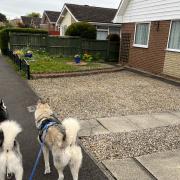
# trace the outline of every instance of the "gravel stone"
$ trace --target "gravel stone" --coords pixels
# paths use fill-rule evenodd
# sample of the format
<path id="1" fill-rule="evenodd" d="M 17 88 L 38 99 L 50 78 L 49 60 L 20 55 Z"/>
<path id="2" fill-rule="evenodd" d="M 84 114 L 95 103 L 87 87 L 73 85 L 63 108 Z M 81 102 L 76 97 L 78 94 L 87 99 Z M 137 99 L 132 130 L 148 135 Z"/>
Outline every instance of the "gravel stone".
<path id="1" fill-rule="evenodd" d="M 180 88 L 154 79 L 135 74 L 131 72 L 125 71 L 113 73 L 95 75 L 65 78 L 31 80 L 29 82 L 31 86 L 40 97 L 50 99 L 50 104 L 54 111 L 59 113 L 63 117 L 75 117 L 83 120 L 96 118 L 116 116 L 132 114 L 143 114 L 157 112 L 163 112 L 176 111 L 180 110 Z"/>
<path id="2" fill-rule="evenodd" d="M 171 126 L 161 127 L 150 129 L 146 129 L 139 131 L 135 131 L 119 133 L 99 135 L 98 136 L 84 137 L 81 140 L 83 144 L 87 149 L 88 150 L 92 152 L 95 157 L 96 158 L 101 161 L 108 159 L 119 159 L 131 157 L 137 157 L 143 155 L 170 150 L 180 148 L 180 125 L 174 125 L 176 126 Z"/>
<path id="3" fill-rule="evenodd" d="M 79 119 L 84 120 L 108 117 L 116 117 L 124 115 L 137 114 L 143 114 L 159 112 L 165 112 L 180 111 L 180 87 L 174 86 L 161 81 L 146 77 L 127 71 L 122 71 L 120 72 L 86 76 L 50 79 L 29 80 L 30 85 L 41 98 L 50 98 L 50 104 L 54 111 L 59 114 L 61 118 L 68 117 L 75 117 Z M 87 137 L 81 139 L 83 144 L 88 150 L 93 152 L 94 156 L 101 161 L 106 159 L 110 159 L 130 157 L 136 157 L 138 156 L 156 152 L 180 148 L 180 125 L 162 127 L 137 131 L 118 133 L 94 136 Z"/>

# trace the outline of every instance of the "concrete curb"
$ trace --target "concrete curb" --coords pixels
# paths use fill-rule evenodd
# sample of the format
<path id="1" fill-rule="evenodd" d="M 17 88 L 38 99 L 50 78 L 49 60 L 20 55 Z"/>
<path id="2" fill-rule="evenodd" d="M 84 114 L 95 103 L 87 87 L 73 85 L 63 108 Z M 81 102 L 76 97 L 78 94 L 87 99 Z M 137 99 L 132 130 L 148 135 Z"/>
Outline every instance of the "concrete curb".
<path id="1" fill-rule="evenodd" d="M 144 76 L 152 78 L 163 81 L 164 82 L 171 84 L 175 86 L 180 86 L 180 80 L 175 79 L 168 77 L 164 75 L 158 75 L 151 73 L 141 70 L 127 66 L 124 66 L 124 70 L 130 71 L 136 73 L 137 73 Z"/>
<path id="2" fill-rule="evenodd" d="M 78 72 L 62 73 L 56 73 L 42 74 L 44 73 L 40 74 L 31 74 L 32 79 L 48 78 L 55 78 L 72 77 L 81 76 L 92 75 L 106 73 L 111 73 L 121 71 L 125 69 L 122 67 L 117 67 L 115 68 L 110 68 L 104 69 L 94 70 L 84 71 Z"/>
<path id="3" fill-rule="evenodd" d="M 85 147 L 81 142 L 81 138 L 79 136 L 78 143 L 85 152 L 90 158 L 98 167 L 104 174 L 109 180 L 116 180 L 116 179 L 110 171 L 106 168 L 102 162 L 100 162 L 98 163 L 97 161 L 93 156 L 92 152 L 88 151 Z"/>

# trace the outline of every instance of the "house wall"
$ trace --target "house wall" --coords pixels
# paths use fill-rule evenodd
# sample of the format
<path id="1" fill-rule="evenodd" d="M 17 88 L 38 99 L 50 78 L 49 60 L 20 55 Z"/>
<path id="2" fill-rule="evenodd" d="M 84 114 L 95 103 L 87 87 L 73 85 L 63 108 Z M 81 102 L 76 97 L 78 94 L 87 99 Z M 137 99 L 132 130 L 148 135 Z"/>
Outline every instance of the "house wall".
<path id="1" fill-rule="evenodd" d="M 65 15 L 64 16 L 63 20 L 61 21 L 60 26 L 64 26 L 64 25 L 68 26 L 72 24 L 72 23 L 76 21 L 74 20 L 73 19 L 69 12 L 67 11 Z"/>
<path id="2" fill-rule="evenodd" d="M 180 1 L 178 0 L 129 0 L 129 2 L 126 8 L 124 14 L 122 11 L 124 10 L 119 11 L 119 15 L 118 13 L 119 18 L 116 17 L 116 21 L 120 23 L 120 21 L 124 23 L 133 22 L 150 21 L 165 20 L 176 19 L 180 19 Z M 121 15 L 122 12 L 122 17 Z M 124 0 L 126 1 L 128 0 Z"/>
<path id="3" fill-rule="evenodd" d="M 175 77 L 180 78 L 180 53 L 178 52 L 173 52 L 167 51 L 165 57 L 165 61 L 164 65 L 163 74 L 164 74 Z"/>
<path id="4" fill-rule="evenodd" d="M 147 71 L 154 73 L 162 73 L 164 64 L 166 50 L 165 50 L 167 46 L 168 37 L 170 25 L 170 21 L 160 21 L 159 24 L 159 29 L 157 22 L 151 22 L 150 34 L 148 48 L 144 48 L 136 47 L 133 46 L 134 39 L 135 23 L 131 23 L 123 24 L 122 27 L 122 34 L 125 33 L 129 33 L 131 37 L 130 38 L 130 45 L 129 54 L 128 65 L 133 67 Z"/>

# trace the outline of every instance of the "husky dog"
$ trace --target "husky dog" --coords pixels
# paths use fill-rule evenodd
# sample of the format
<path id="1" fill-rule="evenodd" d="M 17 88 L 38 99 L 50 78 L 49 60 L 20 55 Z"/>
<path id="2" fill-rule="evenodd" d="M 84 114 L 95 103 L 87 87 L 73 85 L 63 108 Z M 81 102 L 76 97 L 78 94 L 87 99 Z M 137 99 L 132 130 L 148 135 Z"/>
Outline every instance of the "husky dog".
<path id="1" fill-rule="evenodd" d="M 0 180 L 5 180 L 7 174 L 7 178 L 9 179 L 13 177 L 13 175 L 15 176 L 16 180 L 22 180 L 23 173 L 22 160 L 22 154 L 21 156 L 19 145 L 17 141 L 16 140 L 17 135 L 22 131 L 21 127 L 15 121 L 11 121 L 7 120 L 1 123 L 0 124 Z"/>
<path id="2" fill-rule="evenodd" d="M 73 178 L 73 180 L 78 180 L 78 176 L 80 167 L 82 162 L 82 153 L 81 149 L 77 144 L 77 134 L 80 128 L 80 126 L 77 120 L 71 118 L 65 119 L 61 123 L 58 119 L 54 117 L 53 113 L 48 104 L 48 103 L 39 100 L 37 104 L 36 110 L 35 113 L 35 120 L 36 126 L 39 131 L 39 140 L 44 143 L 43 150 L 44 159 L 45 163 L 45 169 L 44 174 L 50 173 L 49 156 L 49 150 L 53 151 L 52 152 L 54 165 L 56 168 L 58 172 L 59 176 L 58 180 L 63 180 L 64 178 L 63 171 L 65 167 L 65 166 L 69 165 Z M 43 127 L 47 127 L 48 125 L 48 129 L 47 129 Z"/>
<path id="3" fill-rule="evenodd" d="M 8 119 L 8 112 L 6 106 L 5 106 L 3 101 L 1 98 L 0 103 L 0 122 L 2 122 Z"/>

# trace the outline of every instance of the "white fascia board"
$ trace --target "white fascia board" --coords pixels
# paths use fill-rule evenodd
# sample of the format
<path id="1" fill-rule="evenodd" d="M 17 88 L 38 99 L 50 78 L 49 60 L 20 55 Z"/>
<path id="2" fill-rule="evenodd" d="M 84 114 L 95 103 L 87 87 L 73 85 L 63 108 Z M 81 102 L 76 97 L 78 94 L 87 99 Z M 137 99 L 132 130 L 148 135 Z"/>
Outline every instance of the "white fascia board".
<path id="1" fill-rule="evenodd" d="M 104 23 L 94 22 L 87 22 L 94 25 L 101 25 L 114 26 L 121 27 L 121 24 L 108 23 Z"/>
<path id="2" fill-rule="evenodd" d="M 122 18 L 127 7 L 130 0 L 121 0 L 119 7 L 113 21 L 115 23 L 122 23 L 123 22 L 123 18 Z"/>
<path id="3" fill-rule="evenodd" d="M 64 18 L 64 14 L 63 16 L 65 10 L 67 10 L 75 21 L 78 22 L 79 22 L 71 12 L 67 7 L 66 4 L 65 4 L 62 10 L 58 19 L 56 23 L 56 27 L 57 26 L 61 23 L 59 23 L 61 17 Z"/>

